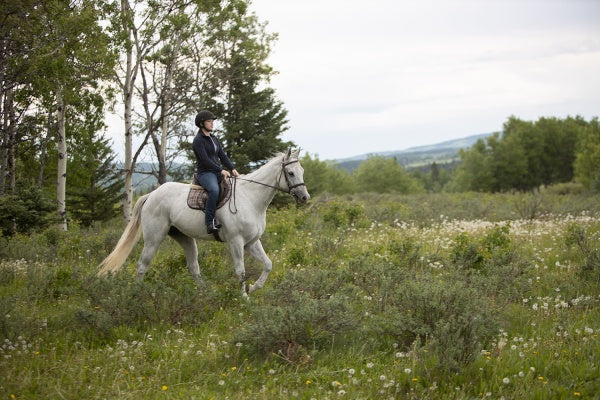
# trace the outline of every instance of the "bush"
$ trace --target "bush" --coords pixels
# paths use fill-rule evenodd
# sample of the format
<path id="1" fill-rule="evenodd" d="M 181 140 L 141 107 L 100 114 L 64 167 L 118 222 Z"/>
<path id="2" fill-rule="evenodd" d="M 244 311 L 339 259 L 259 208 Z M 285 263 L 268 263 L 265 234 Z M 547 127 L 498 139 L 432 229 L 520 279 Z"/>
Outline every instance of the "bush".
<path id="1" fill-rule="evenodd" d="M 96 330 L 103 336 L 111 334 L 112 329 L 122 325 L 140 327 L 150 324 L 194 324 L 210 319 L 221 303 L 217 298 L 218 294 L 206 288 L 201 293 L 186 268 L 183 257 L 171 257 L 164 261 L 162 266 L 150 269 L 143 282 L 139 282 L 123 271 L 105 278 L 89 277 L 84 285 L 84 294 L 87 298 L 87 306 L 78 308 L 76 315 L 80 323 Z"/>
<path id="2" fill-rule="evenodd" d="M 395 291 L 390 293 L 383 310 L 374 317 L 375 328 L 378 333 L 391 336 L 407 349 L 416 340 L 426 345 L 436 357 L 439 369 L 450 371 L 457 371 L 476 356 L 485 344 L 491 340 L 497 331 L 498 322 L 495 318 L 495 313 L 484 294 L 468 286 L 462 281 L 445 282 L 433 277 L 418 277 L 405 280 L 402 284 L 397 286 Z"/>
<path id="3" fill-rule="evenodd" d="M 356 297 L 356 288 L 345 283 L 349 279 L 339 271 L 323 270 L 309 272 L 294 270 L 288 271 L 281 281 L 273 285 L 273 289 L 267 289 L 262 304 L 252 307 L 249 319 L 235 336 L 235 341 L 244 343 L 251 353 L 263 357 L 272 353 L 280 354 L 291 362 L 296 362 L 308 347 L 323 348 L 333 335 L 345 333 L 355 328 L 358 320 L 352 306 L 352 299 Z"/>
<path id="4" fill-rule="evenodd" d="M 565 241 L 566 246 L 570 249 L 574 248 L 580 253 L 575 256 L 579 261 L 579 267 L 578 271 L 580 276 L 584 279 L 600 280 L 600 250 L 598 249 L 597 242 L 585 228 L 577 224 L 574 223 L 568 226 Z"/>
<path id="5" fill-rule="evenodd" d="M 452 263 L 459 268 L 469 272 L 473 271 L 485 272 L 486 267 L 492 264 L 502 263 L 511 252 L 511 240 L 509 236 L 510 229 L 509 225 L 497 225 L 484 236 L 480 238 L 473 238 L 469 234 L 462 232 L 455 239 L 454 247 L 452 248 L 450 258 Z"/>

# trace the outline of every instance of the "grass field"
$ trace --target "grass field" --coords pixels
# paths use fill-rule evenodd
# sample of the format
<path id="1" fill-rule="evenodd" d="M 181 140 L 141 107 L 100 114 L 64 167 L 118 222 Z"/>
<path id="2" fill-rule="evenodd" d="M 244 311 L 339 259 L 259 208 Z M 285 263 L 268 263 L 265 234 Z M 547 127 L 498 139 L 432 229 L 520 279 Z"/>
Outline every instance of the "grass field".
<path id="1" fill-rule="evenodd" d="M 263 245 L 275 265 L 266 285 L 246 302 L 241 298 L 226 246 L 199 241 L 200 267 L 207 286 L 200 294 L 186 268 L 182 252 L 170 238 L 163 244 L 144 283 L 134 281 L 139 244 L 121 273 L 104 279 L 95 277 L 98 262 L 115 246 L 123 227 L 119 220 L 87 230 L 74 226 L 66 233 L 52 229 L 32 235 L 0 239 L 0 399 L 407 399 L 600 399 L 600 197 L 546 192 L 535 195 L 511 194 L 448 194 L 401 196 L 362 195 L 342 198 L 322 195 L 307 208 L 286 207 L 270 210 Z M 247 257 L 247 275 L 253 281 L 261 273 L 259 264 Z"/>

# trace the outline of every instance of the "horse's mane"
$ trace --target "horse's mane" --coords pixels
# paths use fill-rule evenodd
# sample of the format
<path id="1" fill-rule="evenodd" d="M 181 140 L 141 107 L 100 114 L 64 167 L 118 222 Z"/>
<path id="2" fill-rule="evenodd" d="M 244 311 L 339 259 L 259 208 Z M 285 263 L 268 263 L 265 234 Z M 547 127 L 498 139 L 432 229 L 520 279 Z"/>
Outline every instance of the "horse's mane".
<path id="1" fill-rule="evenodd" d="M 276 162 L 281 162 L 281 160 L 286 154 L 286 152 L 277 152 L 272 156 L 263 164 L 254 170 L 247 174 L 247 176 L 251 176 L 256 174 L 259 170 L 267 166 Z"/>

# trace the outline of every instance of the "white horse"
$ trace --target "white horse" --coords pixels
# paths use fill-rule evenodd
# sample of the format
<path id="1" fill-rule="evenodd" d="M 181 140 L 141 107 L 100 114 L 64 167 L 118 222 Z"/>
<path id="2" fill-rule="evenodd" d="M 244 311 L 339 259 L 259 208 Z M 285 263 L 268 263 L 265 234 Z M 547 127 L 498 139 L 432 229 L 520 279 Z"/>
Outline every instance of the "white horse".
<path id="1" fill-rule="evenodd" d="M 298 160 L 299 149 L 294 152 L 290 149 L 284 154 L 277 155 L 260 168 L 250 174 L 238 177 L 236 187 L 229 204 L 217 210 L 216 216 L 222 227 L 219 232 L 221 239 L 229 245 L 236 275 L 240 282 L 243 297 L 263 286 L 272 268 L 272 263 L 264 251 L 260 238 L 266 227 L 266 211 L 277 190 L 283 191 L 292 195 L 298 203 L 306 203 L 310 197 L 303 180 L 304 171 Z M 134 207 L 131 220 L 125 229 L 115 248 L 101 263 L 99 275 L 117 271 L 123 264 L 139 239 L 140 225 L 144 239 L 144 247 L 137 265 L 137 278 L 142 280 L 149 267 L 155 253 L 167 234 L 179 243 L 185 252 L 187 267 L 200 288 L 202 287 L 198 261 L 198 252 L 195 239 L 216 240 L 212 234 L 208 234 L 204 222 L 204 212 L 189 208 L 186 201 L 191 185 L 181 183 L 169 182 L 162 185 L 152 192 L 139 198 Z M 263 271 L 255 283 L 246 287 L 245 280 L 244 249 L 263 264 Z"/>

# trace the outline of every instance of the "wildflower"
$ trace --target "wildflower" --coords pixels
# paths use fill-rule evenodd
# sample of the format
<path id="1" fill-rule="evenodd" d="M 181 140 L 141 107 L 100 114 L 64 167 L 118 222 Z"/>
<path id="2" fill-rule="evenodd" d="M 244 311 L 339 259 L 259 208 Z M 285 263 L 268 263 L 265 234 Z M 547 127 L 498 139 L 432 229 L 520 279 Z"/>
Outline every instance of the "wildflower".
<path id="1" fill-rule="evenodd" d="M 164 385 L 160 388 L 164 391 L 166 391 L 168 388 L 168 386 Z"/>
<path id="2" fill-rule="evenodd" d="M 310 379 L 307 379 L 305 383 L 306 385 L 310 385 L 312 383 Z"/>
<path id="3" fill-rule="evenodd" d="M 544 380 L 543 376 L 538 376 L 538 380 L 543 381 Z"/>
<path id="4" fill-rule="evenodd" d="M 574 396 L 581 396 L 581 393 L 576 391 L 574 392 Z"/>
<path id="5" fill-rule="evenodd" d="M 350 375 L 354 375 L 355 374 L 355 370 L 351 368 L 348 370 L 348 372 Z"/>
<path id="6" fill-rule="evenodd" d="M 370 362 L 368 363 L 367 363 L 366 367 L 368 368 L 372 368 L 374 367 L 374 363 Z"/>
<path id="7" fill-rule="evenodd" d="M 382 381 L 385 381 L 386 380 L 386 376 L 385 375 L 381 375 L 379 379 Z"/>
<path id="8" fill-rule="evenodd" d="M 336 393 L 341 396 L 342 396 L 346 394 L 346 391 L 342 390 L 341 390 Z"/>
<path id="9" fill-rule="evenodd" d="M 221 380 L 217 383 L 221 386 L 223 386 L 225 384 L 224 380 Z"/>
<path id="10" fill-rule="evenodd" d="M 338 381 L 333 381 L 332 384 L 333 387 L 337 387 L 341 386 L 341 383 Z"/>
<path id="11" fill-rule="evenodd" d="M 271 375 L 275 374 L 275 370 L 271 369 L 267 372 Z"/>
<path id="12" fill-rule="evenodd" d="M 502 382 L 505 384 L 509 384 L 510 382 L 509 378 L 508 377 L 504 377 L 506 378 L 503 378 Z"/>
<path id="13" fill-rule="evenodd" d="M 404 369 L 404 372 L 407 374 L 409 374 L 413 371 L 409 368 L 405 368 L 407 369 Z"/>

